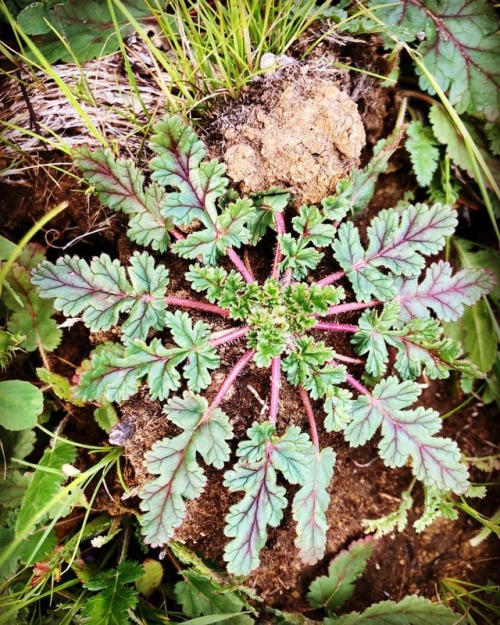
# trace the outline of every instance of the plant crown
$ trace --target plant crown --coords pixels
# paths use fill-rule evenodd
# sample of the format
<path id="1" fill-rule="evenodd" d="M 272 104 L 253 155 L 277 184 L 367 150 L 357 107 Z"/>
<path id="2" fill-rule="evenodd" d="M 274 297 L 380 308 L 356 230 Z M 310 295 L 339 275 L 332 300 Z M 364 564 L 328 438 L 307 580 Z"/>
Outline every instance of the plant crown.
<path id="1" fill-rule="evenodd" d="M 338 185 L 336 195 L 324 199 L 320 207 L 303 205 L 288 225 L 284 215 L 290 194 L 277 188 L 245 198 L 228 189 L 223 163 L 205 160 L 205 145 L 181 118 L 173 115 L 157 123 L 150 145 L 153 153 L 150 184 L 132 161 L 117 158 L 108 150 L 75 149 L 75 161 L 104 204 L 129 216 L 129 239 L 140 245 L 149 245 L 158 255 L 167 249 L 192 262 L 186 275 L 194 292 L 203 293 L 207 301 L 168 295 L 169 271 L 148 252 L 134 252 L 128 268 L 104 254 L 90 261 L 65 255 L 54 263 L 43 260 L 33 271 L 32 280 L 42 298 L 53 298 L 55 308 L 70 317 L 79 316 L 92 331 L 121 327 L 121 342 L 107 342 L 95 350 L 75 392 L 80 400 L 122 402 L 134 395 L 145 380 L 152 398 L 164 402 L 164 414 L 181 432 L 155 443 L 144 459 L 153 479 L 140 488 L 143 539 L 153 547 L 165 547 L 185 518 L 187 502 L 202 495 L 207 479 L 199 460 L 221 470 L 230 458 L 233 430 L 230 417 L 220 408 L 230 388 L 250 364 L 269 371 L 270 393 L 266 419 L 252 424 L 236 451 L 238 462 L 224 474 L 226 488 L 244 495 L 227 513 L 225 534 L 229 539 L 224 556 L 230 572 L 244 576 L 257 567 L 269 526 L 278 527 L 287 503 L 286 490 L 278 476 L 298 487 L 291 508 L 297 527 L 296 545 L 303 562 L 313 564 L 323 556 L 326 544 L 328 493 L 335 462 L 335 450 L 320 445 L 315 407 L 324 409 L 324 430 L 342 433 L 351 446 L 363 445 L 380 431 L 379 454 L 389 468 L 410 464 L 415 475 L 432 495 L 435 514 L 448 493 L 464 494 L 469 490 L 468 473 L 455 442 L 438 434 L 442 424 L 436 410 L 414 405 L 422 391 L 415 381 L 424 371 L 429 378 L 446 378 L 452 369 L 473 377 L 481 373 L 461 356 L 461 346 L 443 335 L 440 321 L 454 321 L 495 285 L 492 272 L 478 268 L 454 272 L 447 261 L 435 258 L 427 267 L 425 258 L 438 255 L 457 224 L 456 212 L 448 205 L 407 204 L 382 211 L 372 219 L 365 236 L 347 216 L 367 205 L 376 181 L 401 139 L 401 129 L 379 145 L 369 165 Z M 268 277 L 259 281 L 236 250 L 257 244 L 270 229 L 276 232 L 276 249 Z M 309 435 L 296 424 L 284 429 L 278 424 L 281 376 L 298 390 L 309 424 Z M 222 365 L 217 347 L 230 343 L 242 345 L 241 354 L 210 401 L 200 393 L 210 386 L 213 372 Z M 331 335 L 350 334 L 354 353 L 336 353 Z M 213 331 L 209 323 L 188 314 L 209 313 L 227 321 L 227 330 Z M 333 274 L 321 265 L 338 263 Z"/>

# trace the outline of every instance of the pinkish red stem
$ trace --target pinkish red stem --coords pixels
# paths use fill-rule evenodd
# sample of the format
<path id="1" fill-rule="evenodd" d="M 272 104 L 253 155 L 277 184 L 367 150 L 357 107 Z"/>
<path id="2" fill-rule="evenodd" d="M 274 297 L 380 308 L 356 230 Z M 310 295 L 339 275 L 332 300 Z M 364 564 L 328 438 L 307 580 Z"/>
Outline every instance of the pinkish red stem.
<path id="1" fill-rule="evenodd" d="M 178 231 L 174 228 L 173 228 L 168 232 L 177 240 L 181 240 L 185 238 L 185 237 L 182 233 Z"/>
<path id="2" fill-rule="evenodd" d="M 208 416 L 212 410 L 219 406 L 224 399 L 231 386 L 232 386 L 238 376 L 246 367 L 252 359 L 255 353 L 255 350 L 247 350 L 237 362 L 224 381 L 207 411 Z"/>
<path id="3" fill-rule="evenodd" d="M 359 330 L 358 326 L 351 324 L 341 324 L 319 321 L 314 328 L 316 330 L 321 330 L 337 332 L 358 332 Z"/>
<path id="4" fill-rule="evenodd" d="M 283 257 L 280 242 L 277 240 L 275 253 L 271 277 L 277 280 L 279 277 L 279 265 Z M 275 224 L 278 237 L 286 233 L 286 227 L 284 217 L 282 213 L 275 213 L 274 216 Z"/>
<path id="5" fill-rule="evenodd" d="M 250 330 L 250 326 L 249 325 L 238 328 L 231 328 L 227 330 L 223 331 L 219 333 L 213 333 L 211 338 L 209 342 L 212 347 L 215 347 L 219 345 L 243 338 Z"/>
<path id="6" fill-rule="evenodd" d="M 247 268 L 243 262 L 232 248 L 227 248 L 226 253 L 240 273 L 241 273 L 245 281 L 248 283 L 254 282 L 255 278 L 251 270 Z"/>
<path id="7" fill-rule="evenodd" d="M 182 308 L 188 308 L 195 309 L 206 312 L 214 313 L 225 317 L 229 317 L 229 311 L 220 307 L 216 305 L 211 304 L 188 299 L 171 296 L 167 296 L 165 299 L 167 305 L 174 306 L 178 306 Z"/>
<path id="8" fill-rule="evenodd" d="M 334 283 L 345 275 L 345 272 L 341 271 L 329 275 L 320 280 L 316 282 L 317 285 L 324 286 Z"/>
<path id="9" fill-rule="evenodd" d="M 274 424 L 276 423 L 279 406 L 280 383 L 281 377 L 281 357 L 272 358 L 271 367 L 271 384 L 270 405 L 269 420 Z"/>
<path id="10" fill-rule="evenodd" d="M 360 393 L 367 396 L 371 397 L 371 395 L 367 388 L 363 386 L 360 382 L 354 378 L 351 374 L 347 373 L 346 376 L 346 380 L 348 384 L 349 384 L 356 390 Z"/>
<path id="11" fill-rule="evenodd" d="M 327 310 L 326 315 L 331 315 L 363 309 L 383 303 L 377 300 L 376 300 L 372 300 L 367 302 L 346 303 L 332 306 Z"/>
<path id="12" fill-rule="evenodd" d="M 343 362 L 347 363 L 358 364 L 364 364 L 364 361 L 361 359 L 345 356 L 341 354 L 335 353 L 334 354 L 334 360 Z M 331 363 L 334 364 L 336 363 Z"/>
<path id="13" fill-rule="evenodd" d="M 298 389 L 300 397 L 305 409 L 308 418 L 311 435 L 311 439 L 313 443 L 316 447 L 319 447 L 319 439 L 315 420 L 313 411 L 309 397 L 305 389 L 301 386 L 299 386 Z"/>

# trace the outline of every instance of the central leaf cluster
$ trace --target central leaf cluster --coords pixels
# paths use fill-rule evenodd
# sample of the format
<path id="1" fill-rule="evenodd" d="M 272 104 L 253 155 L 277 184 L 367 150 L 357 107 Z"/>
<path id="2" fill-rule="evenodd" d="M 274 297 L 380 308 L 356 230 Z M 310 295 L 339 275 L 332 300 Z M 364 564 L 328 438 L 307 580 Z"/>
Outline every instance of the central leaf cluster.
<path id="1" fill-rule="evenodd" d="M 291 285 L 284 284 L 270 277 L 261 285 L 255 282 L 249 284 L 236 293 L 237 301 L 230 308 L 230 316 L 235 319 L 245 319 L 251 328 L 247 336 L 248 346 L 257 351 L 254 360 L 258 366 L 268 367 L 272 359 L 286 352 L 296 351 L 296 340 L 317 324 L 319 315 L 325 315 L 329 306 L 339 301 L 340 295 L 339 290 L 330 286 L 308 285 L 300 283 Z"/>

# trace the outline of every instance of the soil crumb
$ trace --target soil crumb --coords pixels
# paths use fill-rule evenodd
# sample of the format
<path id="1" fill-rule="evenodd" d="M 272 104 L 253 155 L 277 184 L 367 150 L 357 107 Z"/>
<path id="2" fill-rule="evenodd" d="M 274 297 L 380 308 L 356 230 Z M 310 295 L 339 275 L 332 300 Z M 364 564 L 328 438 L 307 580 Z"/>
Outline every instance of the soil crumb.
<path id="1" fill-rule="evenodd" d="M 365 130 L 356 104 L 330 79 L 307 73 L 307 67 L 298 64 L 287 71 L 271 77 L 262 82 L 261 102 L 249 107 L 241 107 L 239 116 L 224 132 L 226 148 L 223 156 L 229 176 L 245 193 L 263 191 L 273 186 L 285 187 L 294 193 L 296 207 L 302 203 L 315 204 L 334 191 L 338 181 L 348 176 L 352 169 L 358 166 L 361 152 L 365 144 Z"/>

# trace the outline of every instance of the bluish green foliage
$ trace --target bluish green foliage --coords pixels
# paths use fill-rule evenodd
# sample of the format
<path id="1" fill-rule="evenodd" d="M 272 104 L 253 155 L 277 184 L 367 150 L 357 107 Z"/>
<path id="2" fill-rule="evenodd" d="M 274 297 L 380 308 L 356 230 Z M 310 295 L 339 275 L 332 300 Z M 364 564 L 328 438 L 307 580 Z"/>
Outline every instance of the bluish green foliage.
<path id="1" fill-rule="evenodd" d="M 492 272 L 470 267 L 454 273 L 449 263 L 435 258 L 457 225 L 457 213 L 448 204 L 412 204 L 380 211 L 369 223 L 366 238 L 352 220 L 338 223 L 367 204 L 375 183 L 402 136 L 399 131 L 379 146 L 373 161 L 340 184 L 336 195 L 324 199 L 321 207 L 304 206 L 288 221 L 285 214 L 288 194 L 277 189 L 242 198 L 229 188 L 223 164 L 205 160 L 204 144 L 179 117 L 169 117 L 156 125 L 152 141 L 152 185 L 144 190 L 144 176 L 127 161 L 117 160 L 108 152 L 78 151 L 79 163 L 104 202 L 131 215 L 132 240 L 194 260 L 185 275 L 195 297 L 168 295 L 168 270 L 145 252 L 134 252 L 128 269 L 104 255 L 91 261 L 66 256 L 55 263 L 41 262 L 32 276 L 42 298 L 54 298 L 56 308 L 68 315 L 80 315 L 92 331 L 116 327 L 122 341 L 98 346 L 81 376 L 76 395 L 81 400 L 125 401 L 146 381 L 151 397 L 165 402 L 165 416 L 181 432 L 155 443 L 144 460 L 154 479 L 140 487 L 143 531 L 146 543 L 164 548 L 185 518 L 187 502 L 202 495 L 207 479 L 201 461 L 220 470 L 230 458 L 231 417 L 219 407 L 250 362 L 270 378 L 270 395 L 265 417 L 248 428 L 248 438 L 238 443 L 236 465 L 225 473 L 225 487 L 242 495 L 227 512 L 225 558 L 230 572 L 244 576 L 256 567 L 270 527 L 278 526 L 288 503 L 282 479 L 299 488 L 291 505 L 297 527 L 296 545 L 303 561 L 312 565 L 322 557 L 326 544 L 326 517 L 335 457 L 333 449 L 320 446 L 315 410 L 323 405 L 325 430 L 341 432 L 352 446 L 363 445 L 380 430 L 379 455 L 390 468 L 410 464 L 416 477 L 423 482 L 434 503 L 426 508 L 426 520 L 445 513 L 451 493 L 464 494 L 469 489 L 468 474 L 455 441 L 438 435 L 441 425 L 439 414 L 416 404 L 421 391 L 415 380 L 424 372 L 431 378 L 445 378 L 451 369 L 476 377 L 482 373 L 462 357 L 460 345 L 442 334 L 441 321 L 454 321 L 495 286 Z M 252 268 L 237 255 L 240 247 L 255 245 L 270 229 L 276 232 L 276 245 L 268 276 L 256 281 Z M 281 377 L 299 392 L 309 424 L 310 436 L 294 424 L 283 430 L 279 423 Z M 242 345 L 239 358 L 215 383 L 209 401 L 199 394 L 212 383 L 212 373 L 221 363 L 218 346 L 237 342 Z M 188 311 L 216 316 L 223 325 L 213 329 L 208 321 L 194 320 Z M 339 333 L 350 335 L 352 347 L 340 354 L 334 346 L 347 343 L 330 338 Z M 140 234 L 141 218 L 155 221 L 154 235 Z M 322 266 L 323 259 L 337 264 L 332 274 Z"/>

